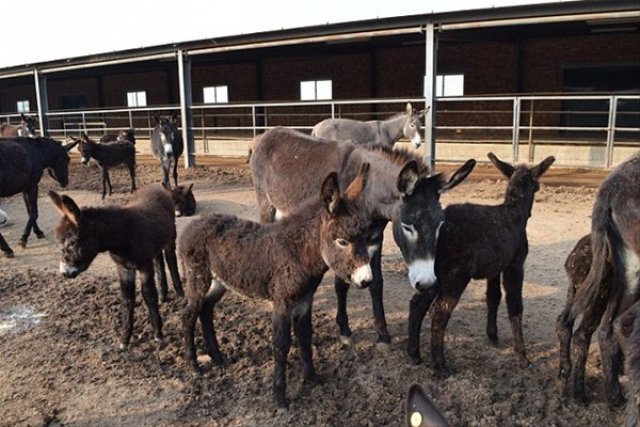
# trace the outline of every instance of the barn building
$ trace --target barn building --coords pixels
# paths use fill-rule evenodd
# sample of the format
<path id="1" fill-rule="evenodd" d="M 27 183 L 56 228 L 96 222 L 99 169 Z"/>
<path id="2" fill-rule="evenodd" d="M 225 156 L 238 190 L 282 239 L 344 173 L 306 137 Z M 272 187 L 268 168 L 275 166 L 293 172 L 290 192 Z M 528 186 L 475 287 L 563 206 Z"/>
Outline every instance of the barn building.
<path id="1" fill-rule="evenodd" d="M 420 148 L 429 161 L 455 161 L 469 157 L 484 158 L 488 150 L 513 161 L 536 161 L 554 153 L 560 165 L 612 167 L 640 147 L 640 5 L 636 0 L 564 2 L 396 17 L 238 35 L 50 61 L 0 69 L 0 122 L 18 122 L 21 113 L 36 115 L 42 133 L 61 140 L 84 129 L 94 136 L 124 128 L 135 128 L 140 152 L 148 149 L 145 143 L 156 116 L 177 112 L 188 147 L 187 165 L 193 164 L 199 155 L 244 155 L 253 136 L 280 124 L 305 130 L 326 117 L 345 117 L 378 121 L 404 109 L 407 102 L 420 109 L 429 108 L 424 121 L 425 144 Z"/>

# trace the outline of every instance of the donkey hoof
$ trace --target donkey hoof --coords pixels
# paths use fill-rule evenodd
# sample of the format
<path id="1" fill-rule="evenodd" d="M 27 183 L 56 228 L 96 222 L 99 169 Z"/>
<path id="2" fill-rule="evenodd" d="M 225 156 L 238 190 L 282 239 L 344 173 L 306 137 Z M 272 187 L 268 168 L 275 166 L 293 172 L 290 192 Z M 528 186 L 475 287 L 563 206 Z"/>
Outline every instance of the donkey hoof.
<path id="1" fill-rule="evenodd" d="M 413 365 L 420 365 L 422 362 L 421 356 L 417 354 L 416 355 L 408 354 L 408 356 L 410 360 Z"/>
<path id="2" fill-rule="evenodd" d="M 22 247 L 20 248 L 25 249 L 27 245 L 27 240 L 25 239 L 20 239 L 20 241 L 18 243 L 19 247 Z"/>
<path id="3" fill-rule="evenodd" d="M 384 353 L 388 353 L 391 351 L 391 347 L 390 343 L 386 342 L 377 342 L 376 345 L 376 349 L 380 352 Z"/>
<path id="4" fill-rule="evenodd" d="M 352 337 L 348 336 L 340 335 L 340 342 L 345 346 L 353 346 L 354 343 Z"/>
<path id="5" fill-rule="evenodd" d="M 315 385 L 320 385 L 324 384 L 324 380 L 321 376 L 316 373 L 306 375 L 305 376 L 303 380 L 304 384 Z"/>
<path id="6" fill-rule="evenodd" d="M 4 256 L 7 258 L 14 258 L 14 253 L 11 249 L 10 251 L 6 251 L 4 252 Z"/>
<path id="7" fill-rule="evenodd" d="M 35 234 L 38 239 L 42 239 L 46 237 L 45 236 L 44 232 L 40 231 L 41 232 L 35 232 Z"/>

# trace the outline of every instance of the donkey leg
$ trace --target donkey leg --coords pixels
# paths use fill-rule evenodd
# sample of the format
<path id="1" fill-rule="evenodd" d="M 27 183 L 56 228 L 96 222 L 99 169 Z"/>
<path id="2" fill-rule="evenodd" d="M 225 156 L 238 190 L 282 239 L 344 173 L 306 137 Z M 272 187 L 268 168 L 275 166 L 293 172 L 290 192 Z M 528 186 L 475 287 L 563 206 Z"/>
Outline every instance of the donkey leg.
<path id="1" fill-rule="evenodd" d="M 171 241 L 164 250 L 164 255 L 166 263 L 167 263 L 172 280 L 173 286 L 178 296 L 184 297 L 184 293 L 178 267 L 178 263 L 176 253 L 176 246 L 175 241 Z"/>
<path id="2" fill-rule="evenodd" d="M 347 302 L 347 296 L 349 288 L 349 284 L 336 276 L 334 282 L 337 299 L 337 307 L 336 322 L 339 327 L 340 339 L 343 344 L 350 345 L 353 343 L 351 338 L 352 332 L 349 325 L 348 315 L 346 310 Z"/>
<path id="3" fill-rule="evenodd" d="M 38 191 L 36 186 L 35 188 L 31 187 L 26 191 L 23 192 L 23 198 L 28 215 L 28 220 L 20 240 L 19 244 L 22 248 L 26 248 L 28 238 L 33 228 L 38 238 L 43 238 L 44 234 L 38 227 L 36 221 L 38 216 L 37 205 L 37 197 Z"/>
<path id="4" fill-rule="evenodd" d="M 120 348 L 125 349 L 128 345 L 132 336 L 133 326 L 133 314 L 135 303 L 135 270 L 128 269 L 119 265 L 117 267 L 117 272 L 119 277 L 122 302 L 122 316 L 123 332 L 121 336 L 121 343 Z"/>
<path id="5" fill-rule="evenodd" d="M 586 393 L 585 380 L 585 370 L 589 352 L 589 348 L 593 334 L 599 326 L 601 319 L 606 307 L 604 302 L 587 308 L 582 318 L 572 337 L 573 345 L 572 353 L 573 357 L 573 366 L 571 366 L 571 361 L 569 360 L 570 377 L 566 389 L 566 394 L 584 403 L 588 403 L 589 399 Z"/>
<path id="6" fill-rule="evenodd" d="M 500 288 L 500 274 L 495 277 L 487 279 L 486 301 L 487 309 L 487 319 L 486 332 L 488 337 L 492 344 L 497 345 L 499 341 L 497 327 L 497 314 L 502 294 Z"/>
<path id="7" fill-rule="evenodd" d="M 312 307 L 313 297 L 298 304 L 293 311 L 293 325 L 294 333 L 298 342 L 301 360 L 303 364 L 304 380 L 306 383 L 321 384 L 322 380 L 316 372 L 313 364 L 312 347 L 312 336 L 313 332 L 312 323 Z"/>
<path id="8" fill-rule="evenodd" d="M 408 327 L 408 335 L 406 352 L 408 356 L 415 365 L 420 364 L 422 361 L 420 354 L 420 332 L 424 318 L 437 294 L 434 292 L 416 292 L 412 298 L 410 304 Z"/>
<path id="9" fill-rule="evenodd" d="M 623 394 L 619 381 L 623 360 L 621 347 L 614 333 L 613 326 L 613 322 L 619 311 L 620 305 L 619 300 L 621 295 L 611 295 L 605 311 L 603 320 L 598 334 L 598 338 L 601 356 L 602 370 L 604 378 L 605 388 L 605 393 L 608 403 L 613 406 L 621 406 L 626 400 Z"/>
<path id="10" fill-rule="evenodd" d="M 272 337 L 272 346 L 275 365 L 274 369 L 273 388 L 274 399 L 278 408 L 283 409 L 288 409 L 288 403 L 286 397 L 286 368 L 288 355 L 291 343 L 291 323 L 289 310 L 285 303 L 281 302 L 274 302 L 274 307 L 272 315 L 273 330 Z"/>
<path id="11" fill-rule="evenodd" d="M 154 269 L 158 278 L 160 285 L 160 298 L 162 302 L 168 302 L 168 287 L 165 269 L 164 259 L 161 251 L 161 253 L 154 258 Z"/>
<path id="12" fill-rule="evenodd" d="M 530 367 L 531 363 L 527 357 L 524 342 L 522 324 L 523 303 L 522 298 L 522 289 L 524 277 L 524 273 L 523 264 L 519 264 L 508 267 L 503 274 L 504 286 L 506 293 L 507 308 L 514 342 L 512 346 L 522 368 Z"/>
<path id="13" fill-rule="evenodd" d="M 107 180 L 108 174 L 106 173 L 106 169 L 103 167 L 101 167 L 102 189 L 101 198 L 104 199 L 106 195 L 107 191 Z"/>
<path id="14" fill-rule="evenodd" d="M 173 172 L 174 186 L 176 186 L 177 188 L 178 182 L 178 175 L 177 171 L 178 163 L 178 158 L 175 158 L 173 164 Z"/>
<path id="15" fill-rule="evenodd" d="M 217 303 L 226 292 L 226 288 L 217 282 L 214 281 L 209 291 L 205 297 L 199 313 L 199 316 L 207 351 L 215 365 L 222 365 L 224 362 L 224 358 L 220 351 L 213 323 L 213 311 Z"/>
<path id="16" fill-rule="evenodd" d="M 447 366 L 444 355 L 444 340 L 446 328 L 452 312 L 459 300 L 461 292 L 456 292 L 456 294 L 445 294 L 435 300 L 433 309 L 431 331 L 431 353 L 435 369 L 442 375 L 446 377 L 450 376 L 451 372 Z"/>
<path id="17" fill-rule="evenodd" d="M 106 180 L 108 187 L 108 195 L 111 196 L 112 194 L 112 184 L 110 180 L 110 176 L 108 170 L 108 168 L 105 168 Z"/>
<path id="18" fill-rule="evenodd" d="M 565 394 L 567 390 L 567 382 L 570 376 L 572 368 L 571 355 L 571 345 L 575 320 L 571 313 L 572 301 L 566 304 L 563 310 L 556 320 L 556 335 L 558 340 L 559 352 L 559 357 L 558 384 L 561 394 Z"/>
<path id="19" fill-rule="evenodd" d="M 136 168 L 135 162 L 131 162 L 127 164 L 127 165 L 129 172 L 131 183 L 131 193 L 132 193 L 136 190 L 135 177 L 135 166 Z"/>
<path id="20" fill-rule="evenodd" d="M 381 262 L 382 240 L 380 237 L 378 248 L 374 253 L 370 260 L 370 265 L 372 270 L 373 278 L 372 282 L 369 287 L 369 291 L 371 296 L 372 305 L 374 320 L 374 327 L 378 335 L 377 343 L 383 349 L 388 349 L 391 341 L 390 336 L 388 332 L 383 302 L 383 282 Z"/>
<path id="21" fill-rule="evenodd" d="M 185 357 L 195 371 L 200 372 L 200 367 L 197 361 L 195 344 L 194 339 L 195 327 L 198 316 L 202 306 L 202 302 L 200 298 L 194 296 L 193 298 L 189 300 L 183 311 L 182 317 L 183 327 L 183 336 L 185 352 Z"/>
<path id="22" fill-rule="evenodd" d="M 159 312 L 158 301 L 158 296 L 155 283 L 153 262 L 151 261 L 140 270 L 142 286 L 142 295 L 148 310 L 149 314 L 154 330 L 156 340 L 160 343 L 162 343 L 163 336 L 162 331 L 162 319 Z"/>
<path id="23" fill-rule="evenodd" d="M 13 251 L 7 243 L 1 233 L 0 236 L 0 248 L 4 253 L 5 257 L 9 258 L 13 258 L 14 257 L 14 253 Z"/>

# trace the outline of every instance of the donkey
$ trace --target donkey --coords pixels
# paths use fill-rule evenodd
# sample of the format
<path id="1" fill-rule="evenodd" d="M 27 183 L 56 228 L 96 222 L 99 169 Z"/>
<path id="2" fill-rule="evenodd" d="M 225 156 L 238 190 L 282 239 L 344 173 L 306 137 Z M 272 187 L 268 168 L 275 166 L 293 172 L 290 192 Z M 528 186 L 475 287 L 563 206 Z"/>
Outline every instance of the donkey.
<path id="1" fill-rule="evenodd" d="M 115 263 L 120 284 L 122 304 L 123 331 L 121 337 L 121 348 L 126 348 L 130 341 L 133 329 L 133 312 L 135 304 L 135 279 L 136 271 L 140 272 L 143 298 L 148 309 L 157 341 L 162 341 L 162 320 L 159 313 L 157 292 L 154 277 L 154 260 L 162 260 L 163 252 L 173 252 L 173 256 L 166 259 L 175 261 L 169 265 L 176 293 L 183 295 L 175 254 L 176 229 L 173 203 L 162 187 L 156 184 L 152 184 L 139 189 L 131 202 L 125 206 L 111 206 L 79 208 L 72 198 L 49 190 L 49 197 L 63 216 L 56 229 L 56 236 L 62 246 L 62 258 L 60 264 L 60 271 L 65 278 L 74 278 L 87 269 L 98 254 L 102 252 L 108 252 Z M 162 285 L 166 290 L 166 282 Z"/>
<path id="2" fill-rule="evenodd" d="M 169 118 L 162 118 L 155 116 L 156 124 L 151 133 L 151 144 L 152 154 L 161 161 L 163 176 L 163 185 L 168 188 L 170 187 L 169 178 L 169 171 L 173 166 L 173 175 L 174 185 L 177 186 L 178 178 L 177 170 L 179 157 L 182 155 L 184 147 L 181 134 L 177 128 L 177 116 L 175 113 Z"/>
<path id="3" fill-rule="evenodd" d="M 112 195 L 112 187 L 109 174 L 109 168 L 123 164 L 128 168 L 131 182 L 131 194 L 136 190 L 135 179 L 136 160 L 135 159 L 135 147 L 132 142 L 124 140 L 119 142 L 105 143 L 97 143 L 89 138 L 87 134 L 83 132 L 78 140 L 79 143 L 78 148 L 81 154 L 81 161 L 84 166 L 88 165 L 92 157 L 96 161 L 100 169 L 102 177 L 102 199 L 104 199 L 108 189 L 108 194 Z"/>
<path id="4" fill-rule="evenodd" d="M 9 138 L 0 140 L 0 197 L 7 197 L 21 192 L 23 197 L 29 218 L 19 243 L 22 248 L 26 247 L 28 239 L 32 229 L 38 239 L 45 238 L 44 232 L 37 225 L 38 213 L 38 184 L 45 170 L 64 188 L 68 183 L 68 165 L 70 160 L 68 151 L 76 145 L 74 143 L 63 146 L 61 142 L 47 138 L 35 137 L 37 138 Z M 14 253 L 0 233 L 0 248 L 6 257 L 13 257 Z"/>
<path id="5" fill-rule="evenodd" d="M 175 212 L 177 217 L 194 215 L 196 210 L 196 200 L 192 191 L 193 183 L 191 183 L 188 187 L 180 185 L 177 186 L 172 189 L 167 189 L 172 199 L 175 206 Z"/>
<path id="6" fill-rule="evenodd" d="M 444 211 L 445 221 L 441 229 L 437 247 L 435 268 L 440 290 L 433 307 L 431 331 L 431 353 L 436 369 L 446 376 L 450 375 L 444 356 L 444 334 L 451 315 L 470 279 L 487 278 L 487 335 L 492 343 L 497 344 L 498 340 L 496 318 L 501 297 L 500 282 L 505 289 L 508 312 L 514 339 L 514 350 L 522 367 L 528 367 L 530 363 L 525 352 L 522 328 L 522 291 L 524 272 L 524 264 L 528 251 L 526 228 L 531 213 L 535 193 L 540 189 L 539 180 L 555 160 L 551 155 L 534 167 L 529 168 L 524 165 L 513 166 L 498 159 L 492 152 L 487 155 L 500 172 L 509 179 L 504 202 L 496 206 L 469 204 L 451 204 Z M 419 350 L 419 335 L 422 321 L 434 298 L 433 294 L 417 292 L 411 300 L 407 352 L 411 360 L 418 365 L 421 361 Z"/>
<path id="7" fill-rule="evenodd" d="M 365 287 L 373 280 L 365 238 L 370 220 L 362 215 L 358 206 L 358 198 L 367 186 L 369 166 L 366 162 L 342 196 L 337 173 L 330 173 L 321 184 L 319 195 L 304 202 L 284 220 L 271 224 L 260 224 L 231 216 L 215 214 L 206 215 L 189 223 L 179 239 L 179 251 L 186 278 L 185 286 L 188 301 L 183 315 L 186 357 L 194 369 L 199 370 L 194 342 L 194 326 L 199 315 L 208 354 L 217 365 L 223 363 L 213 325 L 213 308 L 228 289 L 252 298 L 268 300 L 273 304 L 273 326 L 272 343 L 274 362 L 273 394 L 278 408 L 288 409 L 286 394 L 286 365 L 291 343 L 291 324 L 299 345 L 305 381 L 320 382 L 312 361 L 312 297 L 328 268 L 358 287 Z"/>
<path id="8" fill-rule="evenodd" d="M 626 427 L 635 427 L 640 425 L 640 318 L 640 299 L 622 314 L 618 318 L 615 322 L 614 329 L 622 346 L 625 357 L 625 369 L 628 379 Z"/>
<path id="9" fill-rule="evenodd" d="M 402 137 L 408 138 L 416 149 L 421 145 L 421 125 L 420 118 L 424 116 L 427 110 L 417 111 L 413 109 L 411 103 L 407 103 L 405 111 L 397 114 L 385 120 L 379 121 L 375 120 L 365 122 L 348 119 L 326 119 L 315 125 L 311 134 L 314 136 L 330 140 L 343 141 L 349 141 L 358 145 L 383 145 L 391 147 Z"/>
<path id="10" fill-rule="evenodd" d="M 126 141 L 130 142 L 135 145 L 136 141 L 135 136 L 134 129 L 130 128 L 128 129 L 124 129 L 120 130 L 117 134 L 111 133 L 104 134 L 100 139 L 100 143 L 122 142 Z"/>
<path id="11" fill-rule="evenodd" d="M 439 200 L 440 194 L 453 188 L 465 179 L 476 164 L 472 158 L 462 166 L 446 181 L 442 175 L 429 176 L 430 170 L 417 155 L 404 150 L 395 150 L 380 146 L 370 150 L 347 142 L 330 141 L 309 136 L 294 130 L 283 128 L 274 128 L 256 138 L 250 164 L 260 215 L 260 222 L 270 222 L 288 215 L 305 200 L 315 194 L 314 190 L 331 170 L 337 170 L 341 185 L 347 185 L 357 173 L 362 163 L 370 163 L 372 185 L 367 186 L 363 195 L 363 213 L 373 219 L 368 239 L 374 279 L 369 289 L 371 294 L 375 329 L 378 335 L 378 343 L 383 350 L 388 346 L 391 340 L 387 328 L 383 303 L 383 285 L 381 258 L 384 230 L 390 220 L 400 229 L 393 235 L 409 267 L 409 279 L 414 288 L 429 289 L 435 287 L 436 278 L 433 269 L 435 254 L 436 231 L 444 216 Z M 351 344 L 351 331 L 346 310 L 346 302 L 349 285 L 337 277 L 335 283 L 338 302 L 336 321 L 339 327 L 341 341 L 346 344 Z"/>
<path id="12" fill-rule="evenodd" d="M 420 386 L 414 383 L 410 387 L 408 392 L 405 411 L 406 417 L 406 427 L 448 427 L 449 424 L 442 414 Z"/>
<path id="13" fill-rule="evenodd" d="M 640 298 L 640 191 L 640 153 L 637 153 L 614 169 L 599 187 L 592 213 L 591 238 L 592 261 L 587 275 L 577 287 L 571 310 L 568 314 L 564 312 L 561 322 L 570 325 L 578 315 L 583 314 L 586 321 L 596 322 L 595 318 L 599 315 L 603 318 L 598 335 L 605 386 L 605 394 L 609 403 L 615 405 L 620 405 L 625 402 L 618 378 L 622 365 L 621 349 L 613 329 L 613 322 L 617 317 Z M 586 400 L 584 389 L 584 362 L 578 358 L 572 372 L 568 364 L 561 365 L 561 378 L 570 377 L 572 390 L 567 390 L 581 400 Z M 603 298 L 606 302 L 603 315 L 601 306 Z M 587 325 L 587 331 L 595 327 Z M 585 357 L 578 352 L 578 357 Z M 588 346 L 588 342 L 580 344 Z"/>
<path id="14" fill-rule="evenodd" d="M 0 137 L 4 138 L 9 137 L 25 137 L 34 138 L 36 137 L 35 126 L 35 118 L 31 116 L 25 116 L 24 113 L 21 113 L 21 122 L 17 125 L 7 124 L 9 123 L 0 125 Z"/>

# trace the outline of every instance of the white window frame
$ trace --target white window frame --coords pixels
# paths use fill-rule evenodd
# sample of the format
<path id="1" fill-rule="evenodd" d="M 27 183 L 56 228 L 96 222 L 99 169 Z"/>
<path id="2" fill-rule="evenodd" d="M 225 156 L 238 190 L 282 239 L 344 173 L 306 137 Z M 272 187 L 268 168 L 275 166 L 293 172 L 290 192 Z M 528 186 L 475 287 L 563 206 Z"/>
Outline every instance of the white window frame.
<path id="1" fill-rule="evenodd" d="M 333 83 L 331 79 L 321 79 L 319 80 L 306 80 L 300 82 L 300 100 L 304 101 L 327 100 L 333 99 Z"/>
<path id="2" fill-rule="evenodd" d="M 16 102 L 16 111 L 20 113 L 25 113 L 30 112 L 30 104 L 29 100 L 20 100 Z"/>
<path id="3" fill-rule="evenodd" d="M 218 85 L 216 86 L 211 86 L 203 87 L 203 103 L 209 104 L 229 103 L 228 89 L 228 85 Z"/>
<path id="4" fill-rule="evenodd" d="M 436 86 L 435 90 L 436 94 L 436 97 L 461 96 L 464 96 L 464 74 L 460 73 L 451 73 L 449 74 L 438 74 L 436 77 Z"/>
<path id="5" fill-rule="evenodd" d="M 127 107 L 146 107 L 147 105 L 146 91 L 128 91 L 127 94 Z"/>

